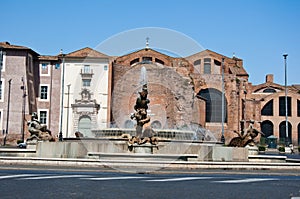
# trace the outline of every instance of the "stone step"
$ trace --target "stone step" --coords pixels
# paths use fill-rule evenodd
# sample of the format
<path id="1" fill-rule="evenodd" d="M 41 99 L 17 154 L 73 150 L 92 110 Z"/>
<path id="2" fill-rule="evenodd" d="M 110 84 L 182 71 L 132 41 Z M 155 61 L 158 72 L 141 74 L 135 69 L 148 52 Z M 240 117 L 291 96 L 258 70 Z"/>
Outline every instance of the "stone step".
<path id="1" fill-rule="evenodd" d="M 125 159 L 123 158 L 132 159 L 159 159 L 178 160 L 187 161 L 190 159 L 194 159 L 198 158 L 198 155 L 196 154 L 158 154 L 140 153 L 111 153 L 93 152 L 89 152 L 87 153 L 88 157 L 98 157 L 99 159 L 108 158 L 116 158 L 121 159 L 119 158 Z"/>

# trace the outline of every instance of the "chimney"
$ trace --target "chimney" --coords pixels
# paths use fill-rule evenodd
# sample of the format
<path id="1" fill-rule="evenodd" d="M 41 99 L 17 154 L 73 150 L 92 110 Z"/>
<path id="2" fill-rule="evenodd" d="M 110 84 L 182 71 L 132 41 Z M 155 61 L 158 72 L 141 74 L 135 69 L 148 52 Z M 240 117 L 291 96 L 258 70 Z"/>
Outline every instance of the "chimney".
<path id="1" fill-rule="evenodd" d="M 273 83 L 274 78 L 273 75 L 274 74 L 267 74 L 266 77 L 266 83 Z"/>

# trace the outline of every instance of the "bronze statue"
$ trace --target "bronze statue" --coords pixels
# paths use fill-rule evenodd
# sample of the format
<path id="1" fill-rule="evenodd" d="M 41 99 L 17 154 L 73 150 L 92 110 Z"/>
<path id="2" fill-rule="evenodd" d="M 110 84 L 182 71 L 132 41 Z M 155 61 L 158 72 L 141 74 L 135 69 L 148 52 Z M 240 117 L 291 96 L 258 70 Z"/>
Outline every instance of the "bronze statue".
<path id="1" fill-rule="evenodd" d="M 31 135 L 30 136 L 27 140 L 28 141 L 34 140 L 34 139 L 38 140 L 47 141 L 52 141 L 56 140 L 52 137 L 51 132 L 48 128 L 47 130 L 47 125 L 44 125 L 40 124 L 39 119 L 38 121 L 38 116 L 36 112 L 33 112 L 31 117 L 31 121 L 28 121 L 27 123 L 28 127 L 28 131 L 29 131 Z"/>
<path id="2" fill-rule="evenodd" d="M 254 138 L 255 138 L 260 134 L 264 134 L 253 127 L 253 121 L 246 130 L 246 133 L 243 135 L 241 132 L 233 131 L 238 134 L 238 137 L 236 137 L 232 138 L 228 146 L 237 147 L 244 147 L 248 145 L 253 146 L 255 145 Z"/>
<path id="3" fill-rule="evenodd" d="M 142 86 L 142 90 L 143 91 L 139 92 L 139 96 L 136 101 L 136 103 L 134 107 L 135 112 L 131 115 L 131 119 L 135 119 L 137 121 L 136 128 L 136 136 L 129 138 L 129 144 L 137 143 L 139 144 L 143 144 L 148 142 L 152 144 L 157 144 L 158 140 L 154 137 L 155 133 L 152 129 L 149 124 L 150 120 L 150 118 L 147 114 L 148 105 L 151 101 L 147 98 L 148 92 L 147 87 L 147 83 Z"/>

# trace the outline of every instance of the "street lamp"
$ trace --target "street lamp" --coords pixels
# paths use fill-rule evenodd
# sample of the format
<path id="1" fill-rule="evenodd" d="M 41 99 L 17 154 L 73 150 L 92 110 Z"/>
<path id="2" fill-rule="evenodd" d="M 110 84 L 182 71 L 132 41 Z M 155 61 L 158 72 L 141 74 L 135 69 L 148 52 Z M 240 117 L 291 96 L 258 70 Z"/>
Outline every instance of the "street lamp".
<path id="1" fill-rule="evenodd" d="M 286 144 L 288 147 L 289 143 L 288 128 L 288 111 L 287 96 L 287 58 L 288 54 L 283 54 L 284 59 L 285 71 L 285 123 L 286 139 Z"/>
<path id="2" fill-rule="evenodd" d="M 65 65 L 65 59 L 61 49 L 62 63 L 62 71 L 63 69 L 62 73 L 61 92 L 61 108 L 60 123 L 59 141 L 63 141 L 62 127 L 63 123 L 63 112 L 64 106 L 63 108 L 64 96 L 64 81 Z"/>
<path id="3" fill-rule="evenodd" d="M 222 131 L 221 142 L 224 143 L 225 143 L 224 130 L 224 117 L 225 119 L 224 115 L 225 111 L 224 109 L 225 104 L 224 101 L 225 103 L 224 97 L 225 93 L 224 82 L 224 58 L 222 58 L 222 100 L 221 98 L 222 102 Z"/>
<path id="4" fill-rule="evenodd" d="M 70 106 L 69 108 L 69 102 L 70 88 L 71 84 L 68 84 L 67 87 L 68 87 L 68 91 L 67 96 L 68 94 L 67 105 L 67 117 L 66 132 L 66 136 L 68 139 L 68 133 L 69 119 L 69 110 Z"/>
<path id="5" fill-rule="evenodd" d="M 9 83 L 8 96 L 7 112 L 6 129 L 6 134 L 4 138 L 4 146 L 6 143 L 6 138 L 8 134 L 8 129 L 9 119 L 10 105 L 10 97 L 11 87 L 11 83 L 12 79 L 11 79 L 7 82 Z"/>
<path id="6" fill-rule="evenodd" d="M 22 143 L 24 143 L 25 127 L 25 110 L 26 98 L 27 94 L 26 96 L 26 90 L 24 78 L 22 77 L 21 81 L 22 81 L 21 91 L 22 89 L 23 91 L 23 96 L 22 94 L 23 99 L 22 110 L 22 131 L 21 129 L 22 135 Z"/>

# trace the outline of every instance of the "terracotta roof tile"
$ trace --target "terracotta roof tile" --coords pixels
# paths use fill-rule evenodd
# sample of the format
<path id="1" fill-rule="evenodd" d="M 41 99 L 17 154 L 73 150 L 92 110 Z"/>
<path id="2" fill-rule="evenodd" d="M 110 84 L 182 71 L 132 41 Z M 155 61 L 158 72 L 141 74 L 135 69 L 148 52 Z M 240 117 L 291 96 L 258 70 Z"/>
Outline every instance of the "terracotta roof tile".
<path id="1" fill-rule="evenodd" d="M 92 57 L 99 58 L 108 57 L 108 56 L 91 48 L 87 47 L 85 48 L 83 48 L 78 50 L 65 55 L 65 57 Z"/>
<path id="2" fill-rule="evenodd" d="M 42 55 L 38 57 L 40 61 L 41 60 L 58 60 L 58 56 L 43 55 Z"/>
<path id="3" fill-rule="evenodd" d="M 12 45 L 8 42 L 0 42 L 0 47 L 7 49 L 13 49 L 28 50 L 32 50 L 30 48 L 22 46 Z"/>

